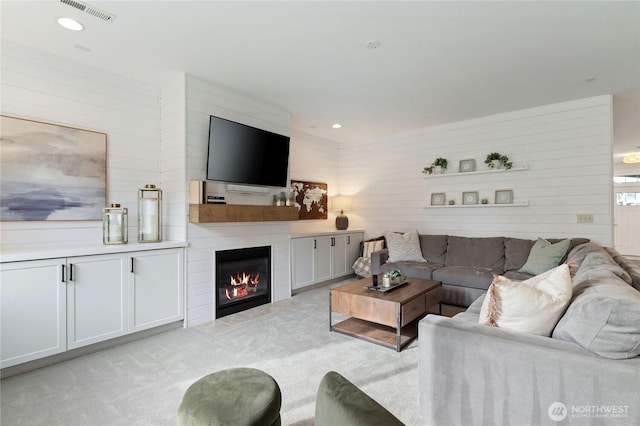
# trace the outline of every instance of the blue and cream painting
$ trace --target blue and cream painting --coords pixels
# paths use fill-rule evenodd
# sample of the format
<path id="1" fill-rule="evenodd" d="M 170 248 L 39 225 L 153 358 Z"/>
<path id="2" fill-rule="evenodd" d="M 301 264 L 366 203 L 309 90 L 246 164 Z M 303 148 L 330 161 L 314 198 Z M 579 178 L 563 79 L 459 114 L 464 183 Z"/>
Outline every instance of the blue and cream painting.
<path id="1" fill-rule="evenodd" d="M 78 220 L 101 220 L 106 198 L 106 134 L 16 118 L 0 116 L 0 220 L 7 221 Z"/>

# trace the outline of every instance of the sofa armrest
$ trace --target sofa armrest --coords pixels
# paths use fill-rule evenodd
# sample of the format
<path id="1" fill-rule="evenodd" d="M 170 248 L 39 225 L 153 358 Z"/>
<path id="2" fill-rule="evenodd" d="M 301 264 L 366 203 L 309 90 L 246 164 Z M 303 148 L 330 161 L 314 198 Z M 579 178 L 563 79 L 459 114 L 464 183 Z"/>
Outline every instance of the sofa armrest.
<path id="1" fill-rule="evenodd" d="M 378 274 L 381 272 L 379 267 L 388 261 L 389 255 L 388 249 L 381 249 L 383 250 L 376 251 L 371 253 L 371 274 Z"/>
<path id="2" fill-rule="evenodd" d="M 563 403 L 567 410 L 562 425 L 581 425 L 602 424 L 603 418 L 597 415 L 585 416 L 585 411 L 597 406 L 623 411 L 616 417 L 607 418 L 607 424 L 637 424 L 640 419 L 640 393 L 636 392 L 640 379 L 640 357 L 623 360 L 613 360 L 599 357 L 570 342 L 480 325 L 475 322 L 429 315 L 419 322 L 419 405 L 421 424 L 450 425 L 522 424 L 557 425 L 549 415 L 549 407 L 556 402 Z"/>

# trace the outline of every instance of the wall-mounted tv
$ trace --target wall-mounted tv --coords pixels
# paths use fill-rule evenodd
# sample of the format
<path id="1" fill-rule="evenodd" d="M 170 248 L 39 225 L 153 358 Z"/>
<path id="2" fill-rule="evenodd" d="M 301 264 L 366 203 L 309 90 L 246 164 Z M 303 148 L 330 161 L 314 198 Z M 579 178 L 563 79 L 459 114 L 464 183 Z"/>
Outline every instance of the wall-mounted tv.
<path id="1" fill-rule="evenodd" d="M 288 187 L 288 171 L 290 138 L 289 137 L 210 115 L 207 167 L 207 180 L 263 186 Z"/>

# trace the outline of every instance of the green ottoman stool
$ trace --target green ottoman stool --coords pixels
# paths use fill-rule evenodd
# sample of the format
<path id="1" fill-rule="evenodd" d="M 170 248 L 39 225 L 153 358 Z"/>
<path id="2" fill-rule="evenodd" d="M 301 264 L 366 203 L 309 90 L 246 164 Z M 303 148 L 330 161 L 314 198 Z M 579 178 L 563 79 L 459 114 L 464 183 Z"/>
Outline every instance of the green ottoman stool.
<path id="1" fill-rule="evenodd" d="M 178 426 L 212 426 L 216 425 L 245 426 L 279 426 L 281 422 L 280 414 L 281 400 L 281 394 L 279 386 L 271 376 L 260 370 L 251 368 L 234 368 L 210 374 L 201 378 L 195 382 L 186 390 L 178 409 L 177 422 Z"/>

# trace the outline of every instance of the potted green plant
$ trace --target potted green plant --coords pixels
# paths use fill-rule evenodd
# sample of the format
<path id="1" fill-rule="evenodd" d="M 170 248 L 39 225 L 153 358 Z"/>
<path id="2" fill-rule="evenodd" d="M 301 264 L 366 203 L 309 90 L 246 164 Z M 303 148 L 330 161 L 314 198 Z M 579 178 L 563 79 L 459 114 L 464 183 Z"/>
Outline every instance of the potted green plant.
<path id="1" fill-rule="evenodd" d="M 389 271 L 385 274 L 389 277 L 391 285 L 392 284 L 396 284 L 400 281 L 401 277 L 401 272 L 398 268 L 393 270 Z"/>
<path id="2" fill-rule="evenodd" d="M 438 157 L 430 166 L 424 167 L 423 171 L 421 172 L 425 173 L 430 174 L 436 173 L 434 174 L 441 174 L 446 169 L 448 165 L 448 161 L 446 158 Z"/>
<path id="3" fill-rule="evenodd" d="M 503 167 L 507 170 L 511 169 L 513 167 L 513 163 L 509 161 L 509 158 L 496 152 L 488 154 L 484 162 L 490 169 L 500 168 Z"/>

